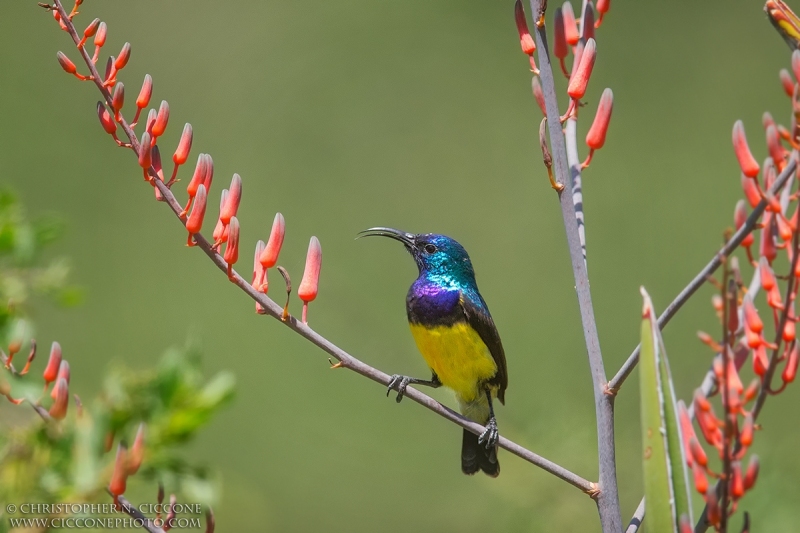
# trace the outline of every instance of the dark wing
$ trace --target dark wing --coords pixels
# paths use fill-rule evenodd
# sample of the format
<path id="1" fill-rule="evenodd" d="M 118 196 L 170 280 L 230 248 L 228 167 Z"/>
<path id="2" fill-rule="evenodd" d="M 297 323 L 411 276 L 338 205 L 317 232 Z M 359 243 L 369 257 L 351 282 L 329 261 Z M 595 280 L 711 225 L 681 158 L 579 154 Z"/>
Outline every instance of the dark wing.
<path id="1" fill-rule="evenodd" d="M 479 335 L 488 348 L 497 366 L 497 374 L 489 382 L 499 386 L 497 396 L 501 403 L 504 403 L 504 393 L 508 384 L 506 361 L 502 343 L 493 320 L 482 301 L 482 306 L 478 305 L 462 293 L 460 297 L 459 302 L 468 323 Z"/>

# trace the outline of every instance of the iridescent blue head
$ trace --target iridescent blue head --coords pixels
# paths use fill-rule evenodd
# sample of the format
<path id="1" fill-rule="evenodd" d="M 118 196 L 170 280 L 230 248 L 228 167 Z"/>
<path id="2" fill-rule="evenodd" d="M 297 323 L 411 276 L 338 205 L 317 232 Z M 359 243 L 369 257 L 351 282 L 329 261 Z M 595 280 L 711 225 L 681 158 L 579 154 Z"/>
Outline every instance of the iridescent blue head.
<path id="1" fill-rule="evenodd" d="M 438 234 L 411 234 L 391 228 L 381 227 L 375 227 L 361 232 L 359 236 L 385 236 L 402 242 L 417 264 L 421 276 L 451 280 L 457 284 L 475 283 L 474 271 L 468 254 L 462 245 L 452 238 Z"/>

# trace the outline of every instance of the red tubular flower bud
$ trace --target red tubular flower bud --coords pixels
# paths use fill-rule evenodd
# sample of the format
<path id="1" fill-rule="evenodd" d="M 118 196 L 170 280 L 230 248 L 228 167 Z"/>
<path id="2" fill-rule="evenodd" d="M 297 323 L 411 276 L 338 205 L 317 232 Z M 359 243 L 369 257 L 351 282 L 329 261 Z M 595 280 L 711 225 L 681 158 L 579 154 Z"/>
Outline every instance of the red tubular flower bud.
<path id="1" fill-rule="evenodd" d="M 697 388 L 695 391 L 693 400 L 696 410 L 700 410 L 706 412 L 711 412 L 711 405 L 707 398 L 703 393 L 701 389 Z"/>
<path id="2" fill-rule="evenodd" d="M 118 126 L 111 116 L 107 109 L 102 102 L 97 102 L 97 112 L 101 125 L 106 132 L 106 133 L 114 135 Z"/>
<path id="3" fill-rule="evenodd" d="M 60 344 L 57 342 L 53 342 L 51 348 L 47 365 L 43 373 L 43 378 L 46 384 L 46 386 L 56 380 L 62 359 L 62 350 Z"/>
<path id="4" fill-rule="evenodd" d="M 763 288 L 767 291 L 772 290 L 776 285 L 776 281 L 774 273 L 766 259 L 762 257 L 759 262 L 759 271 L 761 279 L 761 284 Z"/>
<path id="5" fill-rule="evenodd" d="M 151 131 L 154 138 L 160 137 L 164 132 L 167 126 L 169 118 L 169 107 L 168 102 L 165 100 L 161 102 L 155 121 L 152 126 Z"/>
<path id="6" fill-rule="evenodd" d="M 191 212 L 186 223 L 186 228 L 190 234 L 190 235 L 198 233 L 201 231 L 207 203 L 207 193 L 204 185 L 200 184 L 197 190 Z"/>
<path id="7" fill-rule="evenodd" d="M 770 125 L 774 125 L 776 124 L 771 114 L 767 111 L 765 111 L 762 115 L 762 124 L 765 130 Z"/>
<path id="8" fill-rule="evenodd" d="M 140 167 L 144 169 L 145 173 L 149 169 L 152 164 L 151 138 L 149 133 L 145 132 L 141 138 L 139 154 L 139 158 L 138 158 Z"/>
<path id="9" fill-rule="evenodd" d="M 154 109 L 149 109 L 148 116 L 145 125 L 145 131 L 150 134 L 151 134 L 153 126 L 157 117 L 157 111 Z"/>
<path id="10" fill-rule="evenodd" d="M 238 219 L 234 216 L 232 216 L 228 225 L 228 238 L 224 255 L 224 259 L 228 264 L 228 276 L 233 281 L 232 267 L 238 260 L 239 232 L 240 229 Z"/>
<path id="11" fill-rule="evenodd" d="M 129 455 L 127 463 L 127 475 L 133 475 L 140 469 L 144 454 L 144 437 L 145 425 L 144 423 L 140 423 L 132 446 L 129 452 Z"/>
<path id="12" fill-rule="evenodd" d="M 779 171 L 781 171 L 785 165 L 786 150 L 784 148 L 781 143 L 777 128 L 775 125 L 769 125 L 766 129 L 766 140 L 769 153 L 771 158 Z"/>
<path id="13" fill-rule="evenodd" d="M 191 124 L 186 123 L 184 128 L 177 148 L 173 156 L 173 162 L 177 165 L 181 165 L 185 163 L 191 149 L 193 137 L 193 132 Z"/>
<path id="14" fill-rule="evenodd" d="M 320 242 L 316 237 L 312 237 L 308 249 L 304 273 L 301 283 L 298 289 L 298 295 L 300 299 L 307 303 L 315 299 L 318 293 L 318 284 L 321 265 L 322 254 Z"/>
<path id="15" fill-rule="evenodd" d="M 117 117 L 124 104 L 124 87 L 123 83 L 117 83 L 114 89 L 112 99 L 112 107 L 115 112 L 115 116 Z"/>
<path id="16" fill-rule="evenodd" d="M 744 226 L 747 221 L 747 207 L 744 202 L 744 200 L 739 200 L 736 204 L 736 208 L 733 213 L 733 221 L 736 226 L 736 231 L 738 231 Z M 742 246 L 748 248 L 752 246 L 755 240 L 751 231 L 742 241 Z M 751 178 L 744 178 L 748 180 Z"/>
<path id="17" fill-rule="evenodd" d="M 130 43 L 126 42 L 123 46 L 118 56 L 115 61 L 114 65 L 116 70 L 120 70 L 125 67 L 130 57 L 131 47 Z"/>
<path id="18" fill-rule="evenodd" d="M 589 39 L 586 44 L 582 53 L 578 67 L 573 74 L 568 85 L 568 93 L 571 98 L 578 100 L 584 96 L 595 61 L 596 57 L 596 44 L 594 39 Z"/>
<path id="19" fill-rule="evenodd" d="M 797 373 L 798 363 L 798 346 L 794 346 L 790 352 L 785 366 L 782 373 L 782 381 L 785 383 L 789 383 L 793 382 L 795 378 Z"/>
<path id="20" fill-rule="evenodd" d="M 741 444 L 746 447 L 752 446 L 754 431 L 754 421 L 752 413 L 747 413 L 744 420 L 739 439 Z"/>
<path id="21" fill-rule="evenodd" d="M 59 51 L 57 54 L 57 59 L 61 66 L 64 71 L 70 74 L 76 74 L 77 70 L 75 65 L 63 52 Z"/>
<path id="22" fill-rule="evenodd" d="M 760 169 L 758 164 L 751 152 L 747 143 L 743 124 L 741 120 L 737 120 L 733 127 L 732 140 L 736 156 L 743 174 L 750 178 L 755 178 L 758 174 Z"/>
<path id="23" fill-rule="evenodd" d="M 253 275 L 251 285 L 253 288 L 260 291 L 266 270 L 260 262 L 260 257 L 266 246 L 263 240 L 258 240 L 255 247 L 253 269 Z"/>
<path id="24" fill-rule="evenodd" d="M 692 436 L 689 440 L 689 446 L 691 453 L 692 459 L 701 466 L 703 467 L 707 466 L 708 462 L 707 456 L 704 450 L 700 444 L 696 437 Z M 704 489 L 701 493 L 705 493 Z"/>
<path id="25" fill-rule="evenodd" d="M 752 455 L 749 461 L 747 469 L 745 474 L 744 481 L 744 487 L 745 491 L 750 490 L 754 485 L 757 479 L 759 470 L 759 459 L 757 455 Z"/>
<path id="26" fill-rule="evenodd" d="M 208 169 L 205 154 L 201 153 L 198 157 L 194 173 L 187 187 L 187 192 L 190 198 L 194 198 L 200 185 L 204 184 L 205 180 L 205 176 Z"/>
<path id="27" fill-rule="evenodd" d="M 687 514 L 682 514 L 679 520 L 679 533 L 693 533 L 694 527 Z"/>
<path id="28" fill-rule="evenodd" d="M 744 482 L 743 480 L 740 461 L 734 461 L 731 465 L 732 469 L 731 494 L 735 501 L 739 499 L 745 494 Z"/>
<path id="29" fill-rule="evenodd" d="M 115 498 L 125 493 L 128 473 L 128 456 L 126 447 L 123 443 L 119 443 L 118 446 L 115 462 L 109 486 L 109 491 Z"/>
<path id="30" fill-rule="evenodd" d="M 523 53 L 530 56 L 535 52 L 536 48 L 535 42 L 530 34 L 528 29 L 524 10 L 522 5 L 521 0 L 516 0 L 514 8 L 514 12 L 515 20 L 520 40 L 520 43 Z"/>
<path id="31" fill-rule="evenodd" d="M 699 427 L 703 436 L 707 443 L 719 449 L 722 444 L 722 434 L 718 424 L 718 420 L 712 411 L 707 412 L 701 411 L 696 411 L 696 415 Z"/>
<path id="32" fill-rule="evenodd" d="M 732 355 L 728 357 L 727 370 L 728 389 L 738 396 L 745 390 L 739 376 L 738 371 L 735 365 Z"/>
<path id="33" fill-rule="evenodd" d="M 146 74 L 141 89 L 136 101 L 137 108 L 142 109 L 146 107 L 149 103 L 152 95 L 153 85 L 153 81 L 151 76 L 148 74 Z"/>
<path id="34" fill-rule="evenodd" d="M 87 27 L 84 31 L 83 36 L 84 37 L 83 41 L 89 38 L 94 36 L 98 30 L 100 23 L 100 18 L 95 18 Z"/>
<path id="35" fill-rule="evenodd" d="M 754 208 L 760 203 L 761 199 L 756 180 L 749 178 L 743 173 L 741 175 L 741 184 L 747 200 L 751 207 Z"/>
<path id="36" fill-rule="evenodd" d="M 796 50 L 792 53 L 791 60 L 791 67 L 794 74 L 795 79 L 800 79 L 800 51 Z"/>
<path id="37" fill-rule="evenodd" d="M 769 360 L 767 356 L 765 343 L 764 345 L 763 341 L 759 346 L 754 349 L 753 354 L 753 361 L 754 373 L 762 378 L 766 372 L 769 365 Z"/>
<path id="38" fill-rule="evenodd" d="M 105 22 L 100 22 L 96 33 L 94 39 L 94 44 L 97 48 L 104 46 L 106 40 L 107 34 L 107 26 Z"/>
<path id="39" fill-rule="evenodd" d="M 760 381 L 758 378 L 754 378 L 750 384 L 747 388 L 744 393 L 744 398 L 745 404 L 755 399 L 758 394 L 760 387 Z"/>
<path id="40" fill-rule="evenodd" d="M 595 35 L 595 13 L 591 3 L 590 2 L 585 4 L 585 9 L 582 20 L 582 32 L 583 30 L 582 38 L 584 42 L 591 38 L 594 39 Z"/>
<path id="41" fill-rule="evenodd" d="M 692 467 L 693 477 L 695 485 L 697 491 L 702 495 L 706 494 L 708 487 L 708 480 L 704 470 L 699 464 L 694 464 Z"/>
<path id="42" fill-rule="evenodd" d="M 682 401 L 678 401 L 678 413 L 681 437 L 686 463 L 690 468 L 692 465 L 692 458 L 689 447 L 689 439 L 695 436 L 694 430 L 685 405 Z"/>
<path id="43" fill-rule="evenodd" d="M 587 135 L 586 140 L 587 145 L 592 149 L 600 149 L 604 144 L 613 108 L 613 93 L 610 88 L 606 88 L 603 92 L 599 103 L 595 118 Z"/>
<path id="44" fill-rule="evenodd" d="M 538 76 L 532 76 L 532 92 L 536 102 L 545 117 L 546 115 L 546 109 L 543 92 L 540 81 Z"/>
<path id="45" fill-rule="evenodd" d="M 580 38 L 574 13 L 571 3 L 567 0 L 562 7 L 562 12 L 564 24 L 565 39 L 569 45 L 574 46 L 578 43 Z"/>
<path id="46" fill-rule="evenodd" d="M 265 270 L 274 267 L 277 263 L 278 258 L 285 236 L 285 219 L 281 213 L 277 213 L 275 217 L 267 244 L 259 258 L 261 264 Z"/>
<path id="47" fill-rule="evenodd" d="M 721 512 L 718 499 L 714 487 L 709 487 L 704 497 L 707 508 L 706 516 L 709 523 L 716 527 L 720 524 L 721 518 Z"/>
<path id="48" fill-rule="evenodd" d="M 750 329 L 756 333 L 761 333 L 763 330 L 763 324 L 753 303 L 751 298 L 745 297 L 743 301 L 743 313 L 744 319 Z"/>
<path id="49" fill-rule="evenodd" d="M 781 69 L 779 73 L 780 79 L 783 89 L 787 96 L 791 98 L 793 96 L 794 88 L 794 81 L 789 73 L 786 69 Z"/>
<path id="50" fill-rule="evenodd" d="M 790 320 L 792 319 L 786 321 L 782 335 L 784 342 L 789 343 L 793 342 L 796 337 L 796 328 L 794 320 Z M 794 305 L 792 301 L 792 305 Z"/>
<path id="51" fill-rule="evenodd" d="M 600 14 L 598 20 L 595 25 L 596 28 L 599 28 L 602 22 L 604 15 L 608 12 L 610 8 L 610 4 L 611 0 L 598 0 L 596 6 L 599 13 Z"/>
<path id="52" fill-rule="evenodd" d="M 788 221 L 786 217 L 779 213 L 775 218 L 778 232 L 778 236 L 785 242 L 787 242 L 791 240 L 793 236 L 793 231 L 789 221 Z"/>
<path id="53" fill-rule="evenodd" d="M 68 383 L 66 379 L 59 377 L 53 390 L 55 394 L 53 403 L 49 411 L 50 416 L 55 419 L 58 420 L 65 418 L 68 409 L 69 397 Z"/>
<path id="54" fill-rule="evenodd" d="M 554 19 L 554 55 L 562 61 L 568 56 L 568 50 L 565 32 L 565 24 L 561 7 L 555 10 Z"/>
<path id="55" fill-rule="evenodd" d="M 213 232 L 212 236 L 216 245 L 227 241 L 227 225 L 220 220 L 218 220 L 217 224 Z M 220 204 L 220 212 L 223 210 L 227 202 L 229 193 L 227 189 L 223 189 L 221 193 Z"/>
<path id="56" fill-rule="evenodd" d="M 242 193 L 242 181 L 240 176 L 236 172 L 233 176 L 228 194 L 228 199 L 224 206 L 221 210 L 219 219 L 221 220 L 223 224 L 228 224 L 232 217 L 237 214 L 241 199 Z"/>
<path id="57" fill-rule="evenodd" d="M 774 235 L 776 231 L 776 225 L 773 214 L 768 212 L 764 214 L 763 222 L 765 227 L 761 233 L 761 238 L 759 250 L 759 255 L 766 258 L 770 264 L 774 261 L 777 256 L 777 249 L 774 239 Z"/>

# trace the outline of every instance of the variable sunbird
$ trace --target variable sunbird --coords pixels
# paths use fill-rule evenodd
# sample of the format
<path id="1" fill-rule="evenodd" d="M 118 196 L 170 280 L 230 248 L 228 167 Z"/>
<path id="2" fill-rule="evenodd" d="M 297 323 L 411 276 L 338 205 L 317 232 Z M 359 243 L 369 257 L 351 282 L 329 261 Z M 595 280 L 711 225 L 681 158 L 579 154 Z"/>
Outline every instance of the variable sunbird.
<path id="1" fill-rule="evenodd" d="M 499 438 L 492 402 L 494 396 L 503 404 L 508 381 L 504 349 L 489 310 L 478 289 L 473 268 L 466 250 L 454 239 L 438 234 L 412 234 L 385 227 L 375 227 L 361 232 L 360 236 L 385 236 L 402 242 L 417 264 L 420 274 L 408 291 L 406 305 L 409 324 L 418 348 L 433 373 L 430 381 L 396 374 L 392 376 L 387 392 L 397 390 L 397 402 L 401 401 L 409 384 L 430 386 L 436 388 L 443 385 L 455 391 L 461 413 L 470 419 L 487 427 L 480 437 L 464 429 L 461 456 L 462 471 L 470 476 L 479 470 L 495 478 L 499 473 L 496 444 Z"/>

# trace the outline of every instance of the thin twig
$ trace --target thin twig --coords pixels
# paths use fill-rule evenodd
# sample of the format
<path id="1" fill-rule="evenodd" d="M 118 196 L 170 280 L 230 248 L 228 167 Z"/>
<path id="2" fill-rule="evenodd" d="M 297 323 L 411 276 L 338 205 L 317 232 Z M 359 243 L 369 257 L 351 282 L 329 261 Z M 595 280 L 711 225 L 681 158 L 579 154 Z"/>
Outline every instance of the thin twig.
<path id="1" fill-rule="evenodd" d="M 588 277 L 572 195 L 563 191 L 558 193 L 576 288 L 592 378 L 594 392 L 598 443 L 599 482 L 598 491 L 595 495 L 602 529 L 606 533 L 619 533 L 622 529 L 616 475 L 613 397 L 605 392 L 607 382 L 593 310 Z M 556 181 L 569 186 L 570 177 L 564 136 L 560 126 L 560 117 L 546 35 L 545 26 L 535 24 L 534 29 L 539 61 L 540 76 L 545 102 Z M 536 17 L 542 10 L 543 0 L 531 0 L 531 12 Z"/>
<path id="2" fill-rule="evenodd" d="M 694 294 L 705 282 L 708 276 L 712 275 L 720 266 L 724 258 L 729 256 L 754 229 L 767 206 L 767 201 L 762 199 L 750 215 L 745 223 L 712 259 L 675 298 L 658 318 L 659 329 L 663 329 L 677 312 Z M 614 377 L 608 384 L 608 388 L 613 391 L 618 391 L 622 384 L 635 367 L 638 362 L 641 345 L 638 345 Z M 797 163 L 793 156 L 770 190 L 771 195 L 777 193 L 788 179 L 796 171 Z"/>
<path id="3" fill-rule="evenodd" d="M 119 496 L 118 500 L 122 510 L 134 519 L 141 521 L 143 528 L 150 533 L 165 533 L 163 529 L 155 525 L 153 520 L 149 519 L 142 513 L 123 496 Z"/>
<path id="4" fill-rule="evenodd" d="M 347 368 L 385 386 L 389 384 L 390 376 L 354 357 L 291 315 L 285 321 L 281 320 L 284 309 L 263 293 L 257 291 L 243 278 L 233 270 L 233 283 L 263 307 L 265 314 L 273 317 L 342 363 L 341 367 Z M 588 494 L 594 494 L 595 484 L 519 445 L 506 438 L 501 436 L 498 442 L 498 446 L 565 481 Z M 410 387 L 406 391 L 405 396 L 446 419 L 480 436 L 485 430 L 483 426 L 467 419 L 414 388 Z M 157 176 L 155 169 L 150 167 L 147 173 L 154 178 L 154 185 L 163 196 L 163 200 L 171 209 L 179 221 L 185 225 L 179 216 L 184 207 L 178 203 L 171 191 Z M 195 234 L 194 239 L 198 246 L 222 272 L 227 273 L 227 265 L 222 256 L 212 250 L 211 245 L 201 234 Z M 102 79 L 84 48 L 80 46 L 79 50 L 94 79 L 95 83 L 110 107 L 111 95 L 103 85 Z M 127 136 L 134 154 L 138 154 L 140 147 L 139 140 L 124 118 L 120 117 L 119 124 Z M 77 44 L 80 40 L 74 26 L 65 15 L 65 11 L 59 0 L 54 1 L 73 40 Z"/>

